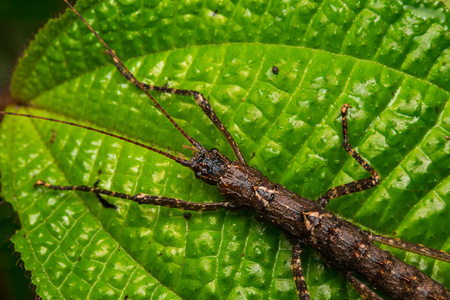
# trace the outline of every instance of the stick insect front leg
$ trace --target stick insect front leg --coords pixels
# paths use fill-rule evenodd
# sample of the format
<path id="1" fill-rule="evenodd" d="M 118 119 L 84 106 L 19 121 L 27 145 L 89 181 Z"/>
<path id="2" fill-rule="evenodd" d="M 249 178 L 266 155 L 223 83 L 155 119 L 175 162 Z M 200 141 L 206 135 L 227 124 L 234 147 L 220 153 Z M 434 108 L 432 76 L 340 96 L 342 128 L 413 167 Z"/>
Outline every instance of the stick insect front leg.
<path id="1" fill-rule="evenodd" d="M 246 161 L 237 144 L 227 129 L 220 120 L 217 116 L 210 104 L 208 100 L 200 93 L 198 91 L 192 90 L 179 89 L 169 88 L 165 86 L 161 87 L 142 83 L 142 86 L 147 90 L 186 96 L 193 96 L 196 103 L 210 119 L 226 139 L 239 161 L 244 164 L 247 165 Z M 121 74 L 128 80 L 135 85 L 137 85 L 136 81 L 130 76 L 116 60 L 114 60 L 114 64 Z M 114 56 L 110 54 L 112 53 L 106 52 L 110 55 L 114 58 Z"/>
<path id="2" fill-rule="evenodd" d="M 199 203 L 186 201 L 175 198 L 150 195 L 141 193 L 139 194 L 133 195 L 122 193 L 101 189 L 96 187 L 97 182 L 93 187 L 85 186 L 66 186 L 52 185 L 39 179 L 35 184 L 35 186 L 44 186 L 50 189 L 57 190 L 67 190 L 88 192 L 96 194 L 98 198 L 100 194 L 133 201 L 139 204 L 147 204 L 192 211 L 212 211 L 224 209 L 235 211 L 239 210 L 239 207 L 235 204 L 227 201 L 208 203 Z"/>
<path id="3" fill-rule="evenodd" d="M 352 107 L 348 104 L 344 104 L 341 108 L 342 119 L 343 139 L 343 146 L 346 151 L 365 169 L 373 176 L 359 180 L 329 189 L 326 193 L 317 200 L 320 205 L 325 208 L 331 199 L 351 193 L 353 193 L 369 189 L 377 185 L 378 185 L 380 177 L 376 171 L 358 154 L 348 142 L 347 115 L 348 108 Z"/>

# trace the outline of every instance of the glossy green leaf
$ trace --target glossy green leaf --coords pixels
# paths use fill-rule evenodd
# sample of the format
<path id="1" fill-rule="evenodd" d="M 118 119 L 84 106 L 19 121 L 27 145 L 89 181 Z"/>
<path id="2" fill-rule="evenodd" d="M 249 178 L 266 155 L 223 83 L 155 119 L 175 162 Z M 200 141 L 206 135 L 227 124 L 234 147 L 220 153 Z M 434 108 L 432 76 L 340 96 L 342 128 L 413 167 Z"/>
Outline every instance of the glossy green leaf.
<path id="1" fill-rule="evenodd" d="M 450 58 L 449 11 L 441 2 L 359 1 L 210 1 L 164 2 L 154 1 L 79 1 L 77 9 L 141 80 L 151 84 L 199 90 L 206 96 L 241 148 L 249 164 L 263 171 L 269 178 L 310 199 L 316 199 L 329 188 L 369 175 L 342 148 L 340 107 L 344 102 L 352 105 L 349 118 L 350 141 L 358 151 L 382 176 L 381 185 L 371 190 L 333 200 L 328 208 L 338 215 L 375 232 L 394 236 L 449 252 L 450 134 Z M 44 298 L 135 299 L 297 299 L 296 291 L 290 268 L 291 248 L 281 231 L 254 221 L 251 212 L 222 212 L 194 213 L 187 221 L 183 211 L 137 204 L 110 198 L 120 209 L 103 209 L 94 195 L 34 188 L 33 183 L 39 178 L 55 184 L 92 185 L 99 178 L 101 187 L 131 194 L 142 192 L 197 202 L 223 201 L 216 188 L 199 182 L 190 171 L 159 155 L 100 134 L 65 125 L 7 116 L 2 124 L 0 145 L 1 149 L 2 195 L 18 213 L 22 228 L 13 238 L 16 250 L 21 253 L 26 268 L 31 271 L 37 294 Z M 16 68 L 11 86 L 12 96 L 25 105 L 20 112 L 72 121 L 115 133 L 188 157 L 193 153 L 181 146 L 188 143 L 153 106 L 143 94 L 117 71 L 101 45 L 73 13 L 69 12 L 48 23 L 31 44 Z M 155 94 L 158 100 L 189 134 L 209 148 L 216 147 L 231 158 L 233 154 L 225 140 L 189 97 Z M 338 273 L 325 266 L 309 248 L 301 258 L 312 299 L 360 299 L 358 295 Z M 393 249 L 395 254 L 450 287 L 450 264 Z M 273 74 L 272 66 L 278 66 L 279 74 Z"/>

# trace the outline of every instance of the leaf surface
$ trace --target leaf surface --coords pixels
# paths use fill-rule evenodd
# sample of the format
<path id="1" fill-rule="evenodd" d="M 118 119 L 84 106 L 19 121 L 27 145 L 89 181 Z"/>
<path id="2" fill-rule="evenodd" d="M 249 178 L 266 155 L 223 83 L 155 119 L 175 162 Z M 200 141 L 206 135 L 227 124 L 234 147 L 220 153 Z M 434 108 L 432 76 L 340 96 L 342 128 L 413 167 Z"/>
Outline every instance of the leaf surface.
<path id="1" fill-rule="evenodd" d="M 450 251 L 448 207 L 449 203 L 450 58 L 447 8 L 438 3 L 367 1 L 238 2 L 192 1 L 186 3 L 118 1 L 114 3 L 79 0 L 77 8 L 139 79 L 149 84 L 197 90 L 209 98 L 213 107 L 240 146 L 249 164 L 259 169 L 272 180 L 310 199 L 316 199 L 330 187 L 369 176 L 342 148 L 340 107 L 344 102 L 352 105 L 349 118 L 350 142 L 381 175 L 382 183 L 374 189 L 333 200 L 328 208 L 337 215 L 371 230 L 446 251 Z M 133 194 L 142 192 L 197 202 L 215 202 L 224 200 L 216 188 L 199 182 L 190 171 L 159 155 L 109 137 L 70 126 L 7 116 L 1 130 L 1 149 L 2 195 L 18 212 L 22 228 L 13 238 L 16 250 L 20 252 L 40 296 L 47 298 L 81 298 L 248 299 L 297 299 L 290 265 L 291 247 L 280 231 L 255 221 L 250 212 L 213 212 L 195 213 L 186 221 L 183 211 L 137 204 L 110 198 L 120 209 L 116 210 L 102 208 L 94 195 L 32 188 L 38 178 L 54 184 L 91 185 L 98 179 L 102 188 Z M 141 141 L 189 158 L 192 152 L 181 146 L 187 143 L 153 106 L 147 98 L 118 72 L 100 44 L 75 15 L 70 12 L 48 23 L 32 43 L 17 66 L 11 85 L 13 98 L 29 105 L 19 111 L 85 124 Z M 208 148 L 215 147 L 230 157 L 234 155 L 225 140 L 189 97 L 155 94 L 157 99 L 186 131 Z M 302 261 L 312 299 L 359 299 L 359 295 L 337 273 L 325 266 L 310 249 L 306 249 Z M 395 250 L 395 254 L 450 287 L 449 264 Z M 278 66 L 279 74 L 273 74 L 272 66 Z"/>

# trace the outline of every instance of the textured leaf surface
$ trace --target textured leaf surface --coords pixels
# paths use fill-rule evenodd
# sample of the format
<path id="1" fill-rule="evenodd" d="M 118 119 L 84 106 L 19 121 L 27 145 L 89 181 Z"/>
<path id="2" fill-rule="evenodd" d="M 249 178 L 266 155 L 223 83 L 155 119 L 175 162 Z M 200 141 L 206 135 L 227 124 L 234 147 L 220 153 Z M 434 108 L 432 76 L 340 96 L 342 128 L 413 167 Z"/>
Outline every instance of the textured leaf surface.
<path id="1" fill-rule="evenodd" d="M 316 199 L 329 188 L 367 175 L 342 148 L 340 106 L 346 102 L 353 106 L 349 118 L 350 141 L 380 173 L 383 182 L 375 189 L 333 200 L 328 208 L 340 216 L 375 231 L 450 252 L 449 227 L 450 75 L 450 37 L 448 31 L 449 11 L 440 3 L 382 1 L 258 2 L 191 1 L 187 3 L 118 1 L 114 3 L 79 0 L 78 9 L 140 79 L 148 83 L 199 90 L 208 97 L 219 116 L 235 138 L 250 164 L 264 172 L 269 178 L 308 198 Z M 101 208 L 94 195 L 32 188 L 38 178 L 56 184 L 91 185 L 99 178 L 101 187 L 132 194 L 142 192 L 198 202 L 222 201 L 217 189 L 197 181 L 191 172 L 153 153 L 92 132 L 53 123 L 8 117 L 1 126 L 1 150 L 2 195 L 18 212 L 23 227 L 13 238 L 40 296 L 47 298 L 120 298 L 253 299 L 293 299 L 297 297 L 290 267 L 291 247 L 280 231 L 256 222 L 248 212 L 231 213 L 225 212 L 193 213 L 190 220 L 185 219 L 181 210 L 144 206 L 110 198 L 119 207 L 118 211 Z M 190 157 L 191 152 L 181 146 L 187 143 L 154 108 L 146 97 L 119 74 L 97 40 L 71 12 L 49 23 L 39 34 L 17 66 L 12 83 L 12 97 L 32 105 L 20 111 L 87 124 Z M 208 147 L 216 147 L 232 158 L 232 153 L 225 141 L 191 99 L 163 94 L 155 96 L 184 129 Z M 335 272 L 327 267 L 308 249 L 302 259 L 312 299 L 359 299 L 358 294 Z M 395 250 L 395 254 L 450 287 L 449 264 Z M 280 70 L 276 76 L 272 71 L 274 64 Z"/>

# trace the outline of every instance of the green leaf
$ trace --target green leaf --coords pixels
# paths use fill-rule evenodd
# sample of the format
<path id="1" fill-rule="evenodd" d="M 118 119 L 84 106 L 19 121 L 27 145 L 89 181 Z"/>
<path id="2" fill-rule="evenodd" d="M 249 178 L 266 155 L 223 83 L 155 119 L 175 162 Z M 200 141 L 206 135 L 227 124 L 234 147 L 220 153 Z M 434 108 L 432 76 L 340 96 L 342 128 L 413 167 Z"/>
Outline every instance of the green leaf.
<path id="1" fill-rule="evenodd" d="M 329 188 L 369 175 L 342 149 L 340 107 L 344 102 L 353 105 L 349 117 L 350 142 L 381 175 L 382 183 L 374 189 L 332 200 L 328 208 L 337 215 L 371 230 L 450 252 L 449 219 L 450 53 L 449 10 L 439 2 L 355 1 L 259 1 L 191 1 L 184 3 L 164 1 L 78 1 L 76 5 L 80 12 L 135 74 L 146 83 L 201 91 L 208 99 L 241 148 L 249 164 L 259 169 L 271 179 L 309 199 L 316 199 Z M 159 155 L 100 134 L 65 125 L 15 117 L 5 117 L 1 131 L 1 150 L 2 195 L 17 211 L 22 227 L 13 238 L 16 250 L 21 253 L 26 268 L 31 271 L 37 294 L 44 298 L 141 299 L 297 299 L 296 291 L 290 268 L 291 246 L 280 231 L 255 221 L 250 212 L 215 212 L 193 213 L 188 221 L 180 210 L 140 205 L 109 197 L 119 210 L 103 209 L 93 194 L 62 192 L 32 187 L 37 179 L 63 185 L 92 185 L 99 178 L 101 187 L 131 194 L 143 192 L 197 202 L 223 201 L 216 188 L 199 182 L 190 171 Z M 71 11 L 47 24 L 38 34 L 18 64 L 11 85 L 12 96 L 25 105 L 18 112 L 77 122 L 115 133 L 190 157 L 191 151 L 181 146 L 188 143 L 153 106 L 148 98 L 119 73 L 99 42 Z M 216 147 L 230 157 L 234 156 L 225 140 L 189 97 L 154 94 L 157 99 L 184 129 L 206 147 Z M 338 273 L 325 266 L 309 248 L 301 258 L 312 299 L 360 299 L 358 295 Z M 450 264 L 393 249 L 396 255 L 446 285 L 450 287 Z M 272 66 L 278 66 L 279 74 L 273 74 Z"/>

